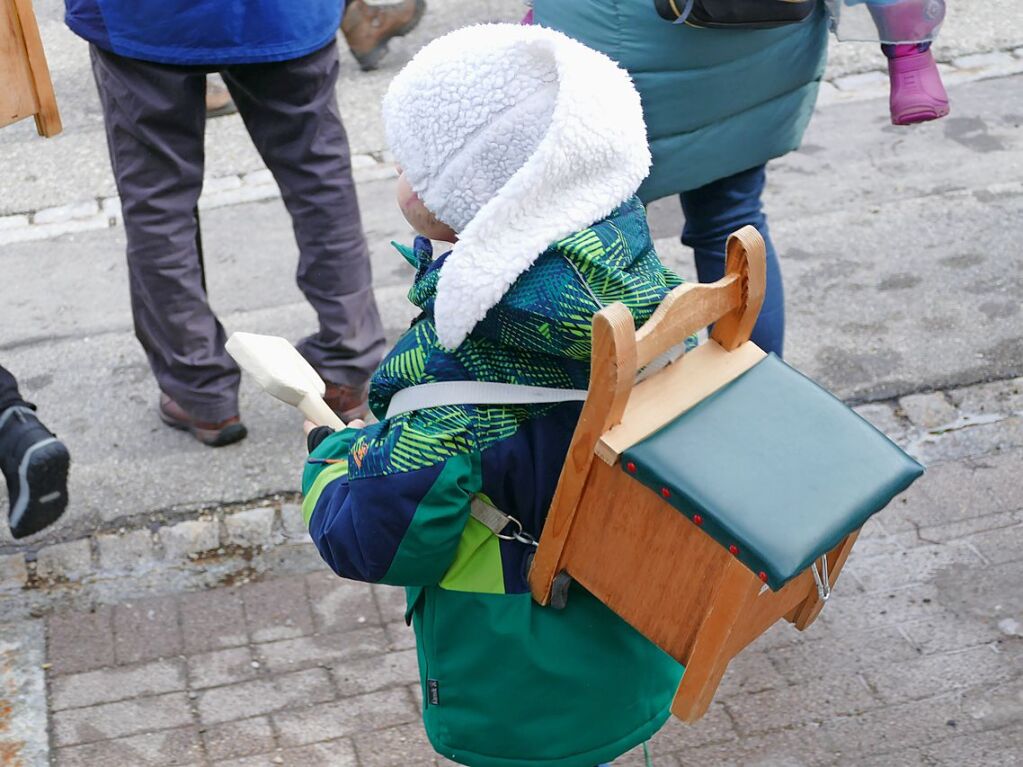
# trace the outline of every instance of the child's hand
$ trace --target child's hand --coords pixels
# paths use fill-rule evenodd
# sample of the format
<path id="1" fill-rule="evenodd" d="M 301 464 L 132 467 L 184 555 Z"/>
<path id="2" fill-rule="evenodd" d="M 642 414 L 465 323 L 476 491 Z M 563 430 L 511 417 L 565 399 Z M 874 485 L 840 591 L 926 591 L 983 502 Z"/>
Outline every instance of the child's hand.
<path id="1" fill-rule="evenodd" d="M 310 420 L 305 420 L 303 424 L 303 430 L 306 437 L 307 448 L 310 453 L 328 436 L 334 432 L 333 428 L 325 426 L 318 426 Z M 365 422 L 360 419 L 354 419 L 346 425 L 345 429 L 360 429 L 365 427 Z"/>
<path id="2" fill-rule="evenodd" d="M 308 419 L 303 422 L 303 430 L 305 435 L 308 436 L 311 431 L 317 427 L 317 425 Z M 347 424 L 345 428 L 351 428 L 360 429 L 365 427 L 365 422 L 360 419 L 354 419 Z"/>

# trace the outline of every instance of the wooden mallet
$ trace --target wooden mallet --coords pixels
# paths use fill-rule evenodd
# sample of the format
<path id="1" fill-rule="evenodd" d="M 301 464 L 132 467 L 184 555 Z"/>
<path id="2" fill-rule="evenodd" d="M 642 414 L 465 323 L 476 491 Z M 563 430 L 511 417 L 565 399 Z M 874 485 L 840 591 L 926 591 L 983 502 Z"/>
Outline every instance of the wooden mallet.
<path id="1" fill-rule="evenodd" d="M 345 424 L 323 399 L 326 384 L 313 368 L 285 338 L 241 332 L 231 334 L 226 344 L 226 349 L 244 371 L 253 377 L 264 390 L 274 397 L 297 408 L 311 421 L 319 426 L 329 426 L 337 430 L 344 429 Z"/>

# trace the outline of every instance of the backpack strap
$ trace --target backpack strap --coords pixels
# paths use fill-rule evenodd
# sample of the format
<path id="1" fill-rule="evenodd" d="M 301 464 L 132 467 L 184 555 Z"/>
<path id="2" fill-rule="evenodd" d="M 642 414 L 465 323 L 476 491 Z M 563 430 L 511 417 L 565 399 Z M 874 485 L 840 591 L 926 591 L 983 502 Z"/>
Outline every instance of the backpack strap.
<path id="1" fill-rule="evenodd" d="M 588 392 L 583 389 L 564 389 L 490 382 L 468 381 L 450 381 L 421 384 L 400 390 L 392 397 L 385 417 L 390 418 L 411 411 L 439 406 L 462 405 L 543 404 L 573 401 L 585 401 Z"/>

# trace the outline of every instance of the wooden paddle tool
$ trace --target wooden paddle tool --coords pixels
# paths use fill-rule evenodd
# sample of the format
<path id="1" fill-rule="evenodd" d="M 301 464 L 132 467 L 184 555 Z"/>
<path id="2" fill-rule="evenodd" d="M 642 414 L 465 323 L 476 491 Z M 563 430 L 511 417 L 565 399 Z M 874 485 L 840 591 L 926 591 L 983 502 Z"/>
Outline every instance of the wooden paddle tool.
<path id="1" fill-rule="evenodd" d="M 258 384 L 272 396 L 299 409 L 308 419 L 317 425 L 329 426 L 337 430 L 344 429 L 346 424 L 324 402 L 325 383 L 313 368 L 285 338 L 241 332 L 236 332 L 227 340 L 226 349 L 244 371 L 254 377 Z"/>

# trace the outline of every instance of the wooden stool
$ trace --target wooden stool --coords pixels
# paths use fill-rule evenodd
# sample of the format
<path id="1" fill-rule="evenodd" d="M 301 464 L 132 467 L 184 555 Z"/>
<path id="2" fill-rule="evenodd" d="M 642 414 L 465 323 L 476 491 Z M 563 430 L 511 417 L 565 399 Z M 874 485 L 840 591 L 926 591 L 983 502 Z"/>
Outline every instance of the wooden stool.
<path id="1" fill-rule="evenodd" d="M 38 134 L 50 138 L 60 133 L 62 126 L 38 29 L 30 0 L 0 0 L 0 127 L 34 115 Z"/>
<path id="2" fill-rule="evenodd" d="M 630 311 L 618 303 L 594 315 L 590 388 L 530 572 L 531 591 L 539 604 L 563 606 L 573 579 L 687 668 L 672 705 L 672 714 L 690 723 L 705 714 L 730 659 L 782 617 L 803 631 L 815 620 L 851 549 L 861 525 L 922 473 L 922 467 L 826 391 L 748 341 L 764 297 L 765 245 L 756 229 L 746 226 L 728 240 L 725 278 L 708 285 L 686 284 L 674 290 L 637 334 Z M 713 322 L 710 340 L 636 384 L 637 372 L 694 333 Z"/>

